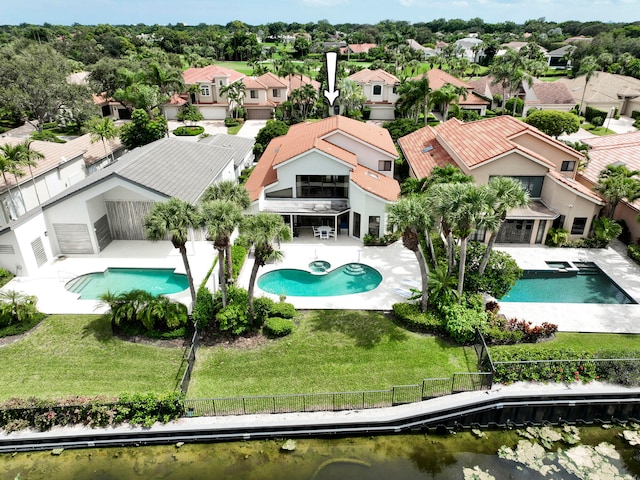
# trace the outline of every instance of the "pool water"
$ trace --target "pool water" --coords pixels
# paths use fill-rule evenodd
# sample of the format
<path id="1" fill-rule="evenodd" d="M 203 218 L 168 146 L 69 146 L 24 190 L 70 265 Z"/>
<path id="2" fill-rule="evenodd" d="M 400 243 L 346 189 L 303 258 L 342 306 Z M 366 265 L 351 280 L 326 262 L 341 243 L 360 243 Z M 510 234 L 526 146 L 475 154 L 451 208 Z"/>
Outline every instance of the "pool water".
<path id="1" fill-rule="evenodd" d="M 109 268 L 103 272 L 91 273 L 77 277 L 66 284 L 65 288 L 69 291 L 80 294 L 81 299 L 99 300 L 100 296 L 108 291 L 115 294 L 135 289 L 144 290 L 156 296 L 181 292 L 189 287 L 186 275 L 182 274 L 175 274 L 174 269 L 122 268 Z"/>
<path id="2" fill-rule="evenodd" d="M 312 273 L 308 271 L 297 269 L 280 269 L 265 273 L 258 280 L 257 284 L 259 288 L 266 292 L 278 295 L 314 297 L 319 296 L 336 296 L 367 292 L 376 288 L 382 282 L 382 275 L 375 269 L 367 265 L 359 263 L 350 263 L 339 267 L 325 274 L 319 275 L 318 272 Z"/>
<path id="3" fill-rule="evenodd" d="M 537 270 L 525 270 L 522 278 L 518 280 L 515 286 L 499 301 L 506 302 L 530 302 L 553 303 L 635 304 L 636 302 L 593 263 L 589 262 L 573 263 L 577 267 L 577 271 Z"/>

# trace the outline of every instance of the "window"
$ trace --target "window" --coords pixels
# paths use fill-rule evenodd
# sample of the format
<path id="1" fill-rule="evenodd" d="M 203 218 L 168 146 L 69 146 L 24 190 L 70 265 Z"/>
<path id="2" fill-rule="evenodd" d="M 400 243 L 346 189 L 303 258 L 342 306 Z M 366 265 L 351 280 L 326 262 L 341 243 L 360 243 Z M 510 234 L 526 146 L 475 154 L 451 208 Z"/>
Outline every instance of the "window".
<path id="1" fill-rule="evenodd" d="M 296 198 L 348 198 L 348 176 L 328 175 L 298 175 L 296 178 Z"/>
<path id="2" fill-rule="evenodd" d="M 535 241 L 536 244 L 542 244 L 544 237 L 543 237 L 547 222 L 546 220 L 540 220 L 538 226 L 538 228 Z"/>
<path id="3" fill-rule="evenodd" d="M 353 217 L 353 229 L 352 233 L 354 237 L 359 238 L 360 238 L 360 231 L 361 217 L 360 213 L 354 212 Z"/>
<path id="4" fill-rule="evenodd" d="M 374 85 L 373 88 L 373 95 L 381 95 L 382 93 L 382 86 L 380 85 Z"/>
<path id="5" fill-rule="evenodd" d="M 258 97 L 258 93 L 257 90 L 250 90 L 250 98 L 255 99 L 259 98 Z"/>
<path id="6" fill-rule="evenodd" d="M 210 90 L 208 85 L 200 85 L 200 89 L 201 95 L 205 96 L 209 96 L 210 94 Z"/>
<path id="7" fill-rule="evenodd" d="M 529 193 L 532 198 L 540 198 L 543 184 L 544 178 L 543 176 L 509 176 L 519 181 L 520 181 L 523 186 Z M 493 177 L 491 175 L 490 179 Z"/>
<path id="8" fill-rule="evenodd" d="M 392 162 L 389 160 L 379 160 L 378 165 L 378 171 L 391 171 L 392 167 Z"/>
<path id="9" fill-rule="evenodd" d="M 576 162 L 574 161 L 563 161 L 561 167 L 561 171 L 565 172 L 570 171 L 574 171 Z"/>
<path id="10" fill-rule="evenodd" d="M 478 229 L 473 231 L 471 235 L 469 237 L 469 241 L 483 242 L 485 241 L 486 233 L 486 229 L 482 228 L 484 229 Z"/>
<path id="11" fill-rule="evenodd" d="M 280 92 L 279 89 L 275 89 L 275 87 L 272 91 L 272 96 L 274 97 L 278 97 L 280 96 Z"/>
<path id="12" fill-rule="evenodd" d="M 397 94 L 398 89 L 397 85 L 394 85 L 393 88 L 393 90 L 392 90 L 394 94 Z"/>
<path id="13" fill-rule="evenodd" d="M 564 228 L 565 218 L 565 216 L 564 215 L 560 215 L 553 221 L 552 226 L 552 228 L 558 229 L 559 228 Z"/>
<path id="14" fill-rule="evenodd" d="M 379 238 L 380 234 L 380 216 L 369 216 L 369 220 L 368 231 L 369 234 L 376 238 Z"/>
<path id="15" fill-rule="evenodd" d="M 586 217 L 575 217 L 571 229 L 571 234 L 574 235 L 579 235 L 584 233 L 586 225 L 587 219 Z"/>

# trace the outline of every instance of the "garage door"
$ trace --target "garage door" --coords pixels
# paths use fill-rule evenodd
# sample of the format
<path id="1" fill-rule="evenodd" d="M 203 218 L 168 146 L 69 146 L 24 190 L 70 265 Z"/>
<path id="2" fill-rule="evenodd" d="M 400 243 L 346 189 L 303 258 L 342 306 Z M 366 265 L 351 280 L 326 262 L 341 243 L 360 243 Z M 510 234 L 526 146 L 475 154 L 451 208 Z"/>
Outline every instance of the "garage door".
<path id="1" fill-rule="evenodd" d="M 54 231 L 56 236 L 61 255 L 62 254 L 94 254 L 88 228 L 86 224 L 53 224 Z"/>
<path id="2" fill-rule="evenodd" d="M 272 118 L 272 110 L 267 108 L 268 109 L 247 109 L 246 111 L 247 115 L 247 119 L 252 120 L 267 120 Z"/>

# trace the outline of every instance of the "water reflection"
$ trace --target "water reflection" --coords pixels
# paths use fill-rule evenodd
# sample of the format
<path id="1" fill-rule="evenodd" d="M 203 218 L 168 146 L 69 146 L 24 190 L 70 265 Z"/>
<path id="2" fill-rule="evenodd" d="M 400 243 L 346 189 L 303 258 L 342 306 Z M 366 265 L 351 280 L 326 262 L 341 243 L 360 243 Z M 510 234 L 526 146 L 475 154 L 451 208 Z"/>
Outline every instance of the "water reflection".
<path id="1" fill-rule="evenodd" d="M 180 480 L 209 478 L 222 479 L 272 479 L 277 478 L 323 480 L 337 479 L 370 480 L 398 478 L 407 479 L 463 479 L 463 467 L 478 467 L 500 480 L 512 478 L 522 480 L 548 478 L 535 471 L 498 457 L 496 453 L 502 444 L 513 447 L 523 438 L 513 431 L 488 431 L 485 438 L 478 438 L 468 432 L 446 435 L 425 435 L 421 434 L 358 438 L 297 439 L 295 451 L 287 452 L 280 449 L 285 440 L 255 441 L 213 444 L 200 444 L 100 449 L 67 450 L 57 457 L 48 452 L 6 454 L 0 455 L 0 478 L 13 480 L 18 474 L 22 480 L 90 479 L 105 480 L 134 478 Z M 620 437 L 621 428 L 605 429 L 590 427 L 581 430 L 582 443 L 594 446 L 606 441 L 614 445 L 621 456 L 621 460 L 611 460 L 613 465 L 630 478 L 640 474 L 638 447 L 628 446 Z M 573 479 L 578 477 L 564 471 L 556 478 Z M 569 445 L 557 444 L 558 448 L 569 449 Z"/>

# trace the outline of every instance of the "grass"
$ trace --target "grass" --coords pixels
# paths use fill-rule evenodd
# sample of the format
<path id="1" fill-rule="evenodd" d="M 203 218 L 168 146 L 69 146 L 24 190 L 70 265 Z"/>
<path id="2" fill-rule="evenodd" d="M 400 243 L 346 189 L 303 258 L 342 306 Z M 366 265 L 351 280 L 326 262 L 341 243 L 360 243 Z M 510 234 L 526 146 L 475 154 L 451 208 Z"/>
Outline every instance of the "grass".
<path id="1" fill-rule="evenodd" d="M 228 135 L 237 135 L 243 125 L 243 123 L 240 124 L 232 127 L 228 127 L 227 132 Z"/>
<path id="2" fill-rule="evenodd" d="M 490 347 L 490 351 L 502 349 L 519 349 L 526 348 L 537 351 L 550 350 L 570 349 L 576 352 L 595 352 L 603 350 L 640 350 L 640 335 L 624 334 L 607 334 L 558 332 L 553 340 L 532 344 L 522 344 L 506 346 L 494 346 Z"/>
<path id="3" fill-rule="evenodd" d="M 610 135 L 615 134 L 615 132 L 603 126 L 601 127 L 596 127 L 589 123 L 585 123 L 580 127 L 586 130 L 595 135 L 602 136 Z"/>
<path id="4" fill-rule="evenodd" d="M 460 347 L 438 338 L 409 332 L 395 325 L 388 317 L 375 312 L 318 310 L 297 313 L 295 331 L 289 336 L 250 348 L 228 346 L 200 347 L 189 390 L 189 398 L 203 398 L 279 394 L 312 393 L 388 389 L 393 386 L 419 383 L 425 378 L 449 377 L 455 372 L 475 371 L 477 359 L 473 349 Z"/>
<path id="5" fill-rule="evenodd" d="M 55 398 L 79 395 L 96 395 L 117 396 L 125 392 L 153 392 L 162 393 L 173 391 L 181 377 L 182 349 L 150 346 L 123 341 L 112 336 L 108 317 L 100 315 L 54 315 L 47 318 L 31 333 L 14 343 L 1 347 L 2 369 L 0 373 L 0 399 L 19 397 Z"/>

